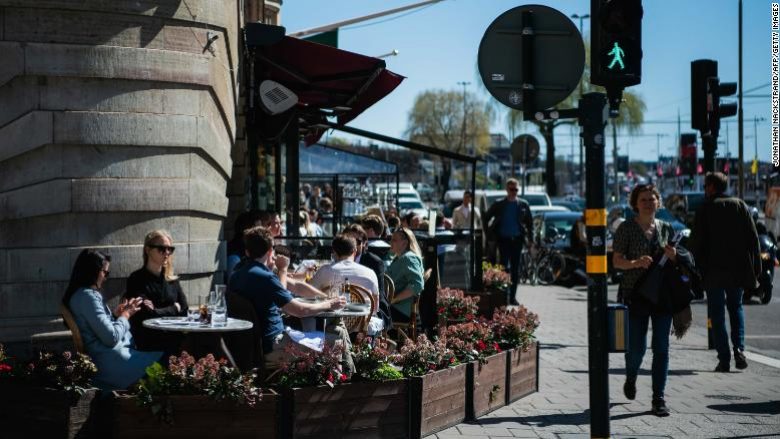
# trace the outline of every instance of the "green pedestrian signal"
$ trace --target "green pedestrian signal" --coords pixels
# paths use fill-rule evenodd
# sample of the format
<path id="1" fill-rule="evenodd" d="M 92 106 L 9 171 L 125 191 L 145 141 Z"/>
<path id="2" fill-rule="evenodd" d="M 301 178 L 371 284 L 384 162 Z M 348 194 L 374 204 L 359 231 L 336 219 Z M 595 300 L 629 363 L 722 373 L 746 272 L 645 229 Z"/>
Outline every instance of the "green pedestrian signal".
<path id="1" fill-rule="evenodd" d="M 617 90 L 641 83 L 642 57 L 642 21 L 643 15 L 642 0 L 591 0 L 591 15 L 593 22 L 591 33 L 591 83 L 613 90 L 613 98 Z"/>
<path id="2" fill-rule="evenodd" d="M 607 56 L 612 56 L 611 61 L 609 65 L 608 64 L 608 69 L 613 70 L 616 63 L 619 64 L 620 71 L 625 69 L 625 65 L 623 62 L 623 58 L 625 54 L 624 50 L 620 48 L 617 42 L 615 42 L 611 51 L 607 53 Z"/>

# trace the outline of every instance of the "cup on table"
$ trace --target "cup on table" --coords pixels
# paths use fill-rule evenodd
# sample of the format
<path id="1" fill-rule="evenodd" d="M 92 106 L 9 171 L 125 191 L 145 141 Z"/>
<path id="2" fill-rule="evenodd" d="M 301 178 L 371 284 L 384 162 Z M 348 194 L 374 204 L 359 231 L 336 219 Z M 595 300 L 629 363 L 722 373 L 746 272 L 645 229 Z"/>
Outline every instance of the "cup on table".
<path id="1" fill-rule="evenodd" d="M 200 324 L 200 311 L 199 307 L 193 307 L 188 309 L 187 322 L 191 325 L 196 325 Z"/>
<path id="2" fill-rule="evenodd" d="M 198 308 L 200 316 L 200 322 L 210 324 L 211 320 L 211 310 L 209 306 L 209 295 L 205 296 L 198 296 L 198 304 L 199 302 Z"/>
<path id="3" fill-rule="evenodd" d="M 222 284 L 217 284 L 214 291 L 212 291 L 209 297 L 209 308 L 211 312 L 211 322 L 212 326 L 227 326 L 226 305 L 226 300 L 225 296 L 226 286 Z"/>

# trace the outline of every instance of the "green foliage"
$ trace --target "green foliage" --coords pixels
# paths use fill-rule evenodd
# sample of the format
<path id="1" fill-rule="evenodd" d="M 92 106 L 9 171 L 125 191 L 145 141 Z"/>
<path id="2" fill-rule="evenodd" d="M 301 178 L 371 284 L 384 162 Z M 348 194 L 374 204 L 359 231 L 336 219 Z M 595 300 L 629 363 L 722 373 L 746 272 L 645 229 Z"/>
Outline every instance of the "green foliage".
<path id="1" fill-rule="evenodd" d="M 374 347 L 369 343 L 368 339 L 359 336 L 358 340 L 353 344 L 352 351 L 356 372 L 355 378 L 366 381 L 385 381 L 403 378 L 402 374 L 390 364 L 390 355 L 386 345 L 379 340 Z"/>
<path id="2" fill-rule="evenodd" d="M 539 324 L 539 320 L 537 315 L 528 311 L 523 305 L 515 308 L 502 307 L 494 311 L 493 319 L 489 323 L 491 333 L 493 342 L 497 343 L 504 350 L 516 348 L 520 348 L 525 352 L 534 338 L 534 333 Z"/>
<path id="3" fill-rule="evenodd" d="M 404 376 L 409 377 L 422 376 L 429 373 L 460 364 L 454 352 L 448 348 L 444 340 L 440 339 L 433 343 L 424 335 L 420 335 L 415 342 L 408 338 L 399 353 L 393 356 L 393 362 L 402 368 L 401 372 Z"/>
<path id="4" fill-rule="evenodd" d="M 348 378 L 346 374 L 342 373 L 340 363 L 344 348 L 340 345 L 331 346 L 326 343 L 321 352 L 305 349 L 300 349 L 292 345 L 285 348 L 289 361 L 279 369 L 279 385 L 283 387 L 297 387 L 316 386 L 326 384 L 332 386 L 338 383 L 345 382 Z"/>
<path id="5" fill-rule="evenodd" d="M 216 401 L 224 400 L 253 407 L 261 397 L 261 390 L 255 386 L 256 375 L 255 371 L 242 374 L 238 369 L 228 366 L 225 359 L 216 360 L 211 353 L 197 361 L 186 352 L 182 352 L 181 357 L 171 356 L 167 369 L 156 362 L 146 368 L 146 375 L 133 390 L 141 405 L 150 407 L 153 413 L 169 423 L 173 423 L 172 408 L 166 396 L 175 395 L 205 395 Z"/>

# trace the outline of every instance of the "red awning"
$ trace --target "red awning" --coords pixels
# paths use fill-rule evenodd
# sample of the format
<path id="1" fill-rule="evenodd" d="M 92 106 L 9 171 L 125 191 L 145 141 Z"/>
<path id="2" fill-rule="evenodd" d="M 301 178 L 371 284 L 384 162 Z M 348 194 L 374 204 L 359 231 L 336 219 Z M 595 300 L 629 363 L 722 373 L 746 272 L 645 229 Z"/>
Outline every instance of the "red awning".
<path id="1" fill-rule="evenodd" d="M 383 60 L 300 39 L 285 36 L 276 43 L 257 47 L 255 52 L 256 70 L 256 84 L 266 79 L 277 81 L 297 94 L 299 100 L 298 107 L 299 117 L 309 126 L 322 122 L 329 115 L 336 115 L 339 124 L 344 125 L 395 89 L 406 78 L 387 70 Z M 306 144 L 315 143 L 321 136 L 325 128 L 311 128 L 306 137 Z"/>

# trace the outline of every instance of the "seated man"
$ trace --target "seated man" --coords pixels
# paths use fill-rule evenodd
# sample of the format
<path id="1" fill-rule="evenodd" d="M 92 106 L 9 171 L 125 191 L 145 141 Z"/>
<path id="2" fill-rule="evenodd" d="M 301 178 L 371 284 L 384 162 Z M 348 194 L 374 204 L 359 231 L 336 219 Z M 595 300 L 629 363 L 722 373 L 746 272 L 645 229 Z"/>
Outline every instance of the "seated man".
<path id="1" fill-rule="evenodd" d="M 356 262 L 357 248 L 356 240 L 352 236 L 346 235 L 340 235 L 333 238 L 332 246 L 335 262 L 321 267 L 311 280 L 311 284 L 316 288 L 324 290 L 336 285 L 342 285 L 347 279 L 350 283 L 366 288 L 374 297 L 375 303 L 379 304 L 380 296 L 377 277 L 373 270 Z M 382 331 L 384 325 L 382 319 L 378 317 L 375 309 L 368 326 L 368 334 L 373 336 Z"/>
<path id="2" fill-rule="evenodd" d="M 342 298 L 335 298 L 318 303 L 307 303 L 294 300 L 290 292 L 285 288 L 289 259 L 280 255 L 274 255 L 272 233 L 264 227 L 259 226 L 246 230 L 244 236 L 245 250 L 248 260 L 237 268 L 230 279 L 230 290 L 249 300 L 254 306 L 263 335 L 263 350 L 266 366 L 272 368 L 286 361 L 285 347 L 293 342 L 285 331 L 282 322 L 281 312 L 297 317 L 309 317 L 325 311 L 341 309 L 346 304 Z M 349 351 L 350 344 L 347 332 L 337 334 L 326 334 L 326 343 L 340 340 L 345 347 L 345 352 L 342 362 L 350 375 L 355 369 Z M 278 276 L 272 271 L 275 267 L 278 271 Z"/>

